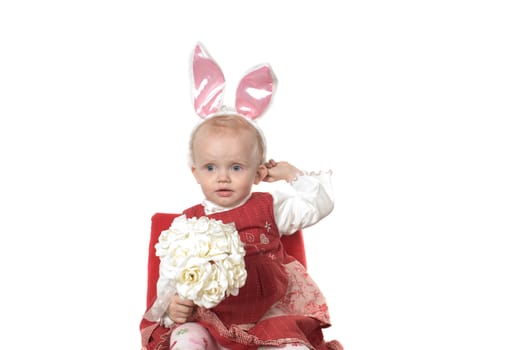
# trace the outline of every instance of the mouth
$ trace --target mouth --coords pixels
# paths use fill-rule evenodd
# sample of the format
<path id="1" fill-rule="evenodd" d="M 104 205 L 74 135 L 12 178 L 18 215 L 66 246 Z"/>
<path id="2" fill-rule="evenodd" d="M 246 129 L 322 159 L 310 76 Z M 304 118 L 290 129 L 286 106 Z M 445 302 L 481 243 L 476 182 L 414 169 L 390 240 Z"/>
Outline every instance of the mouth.
<path id="1" fill-rule="evenodd" d="M 226 189 L 220 189 L 215 191 L 218 196 L 223 197 L 229 197 L 233 192 L 232 190 Z"/>

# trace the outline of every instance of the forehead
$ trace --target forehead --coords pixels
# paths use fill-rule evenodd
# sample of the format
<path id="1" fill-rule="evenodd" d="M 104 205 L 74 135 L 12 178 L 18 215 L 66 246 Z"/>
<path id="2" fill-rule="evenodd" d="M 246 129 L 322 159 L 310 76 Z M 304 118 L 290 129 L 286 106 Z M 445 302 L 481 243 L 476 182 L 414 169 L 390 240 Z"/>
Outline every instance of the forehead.
<path id="1" fill-rule="evenodd" d="M 196 130 L 193 139 L 193 146 L 204 141 L 211 140 L 212 137 L 217 137 L 237 139 L 245 143 L 251 143 L 258 144 L 258 131 L 243 118 L 236 116 L 226 116 L 224 117 L 214 117 L 203 122 Z"/>
<path id="2" fill-rule="evenodd" d="M 256 158 L 259 163 L 263 162 L 265 157 L 265 142 L 261 133 L 251 122 L 240 116 L 234 115 L 223 115 L 209 118 L 205 120 L 197 126 L 191 136 L 190 143 L 190 159 L 194 162 L 197 151 L 203 154 L 206 148 L 208 153 L 215 148 L 224 152 L 228 149 L 233 150 L 239 148 L 249 149 L 251 156 Z"/>
<path id="3" fill-rule="evenodd" d="M 194 160 L 198 166 L 211 163 L 218 164 L 231 165 L 234 163 L 248 165 L 256 165 L 260 163 L 259 149 L 256 143 L 253 139 L 245 137 L 229 137 L 225 134 L 217 135 L 213 135 L 209 138 L 202 138 L 202 141 L 197 139 L 194 150 Z"/>
<path id="4" fill-rule="evenodd" d="M 194 149 L 197 151 L 205 149 L 214 150 L 214 149 L 227 151 L 228 150 L 232 152 L 245 149 L 252 150 L 259 147 L 256 137 L 248 130 L 242 130 L 236 131 L 232 130 L 214 129 L 205 128 L 197 133 L 194 142 Z"/>

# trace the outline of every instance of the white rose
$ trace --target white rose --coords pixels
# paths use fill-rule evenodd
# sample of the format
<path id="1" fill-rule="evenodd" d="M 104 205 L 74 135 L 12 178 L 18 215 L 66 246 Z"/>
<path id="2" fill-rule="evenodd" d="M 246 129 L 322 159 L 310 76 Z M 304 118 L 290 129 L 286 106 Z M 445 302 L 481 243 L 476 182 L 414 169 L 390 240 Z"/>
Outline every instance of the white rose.
<path id="1" fill-rule="evenodd" d="M 226 290 L 226 296 L 231 295 L 238 295 L 239 291 L 239 288 L 243 287 L 246 281 L 247 275 L 244 262 L 243 257 L 240 259 L 226 259 L 218 263 L 217 265 L 226 279 L 228 288 Z"/>
<path id="2" fill-rule="evenodd" d="M 175 280 L 177 294 L 183 298 L 192 300 L 196 302 L 201 296 L 201 292 L 210 275 L 212 272 L 212 264 L 205 260 L 197 258 L 192 258 L 188 260 L 188 264 L 182 268 L 178 270 Z"/>
<path id="3" fill-rule="evenodd" d="M 210 232 L 209 236 L 212 242 L 211 252 L 211 256 L 213 256 L 224 253 L 230 252 L 230 247 L 231 245 L 230 241 L 232 239 L 228 236 L 224 230 L 218 230 L 213 232 Z"/>
<path id="4" fill-rule="evenodd" d="M 210 308 L 214 307 L 220 303 L 225 297 L 228 286 L 228 281 L 218 268 L 218 265 L 214 264 L 211 264 L 211 274 L 207 275 L 207 279 L 204 283 L 200 300 L 195 303 L 206 308 Z"/>
<path id="5" fill-rule="evenodd" d="M 179 245 L 183 242 L 188 241 L 189 233 L 186 221 L 187 221 L 186 217 L 182 215 L 175 218 L 172 223 L 169 229 L 162 231 L 159 237 L 158 241 L 155 245 L 156 253 L 157 256 L 162 257 L 166 255 L 174 249 L 174 241 Z"/>
<path id="6" fill-rule="evenodd" d="M 190 231 L 195 232 L 193 233 L 200 234 L 205 233 L 209 231 L 210 223 L 208 218 L 206 217 L 200 217 L 199 219 L 195 217 L 191 218 L 189 223 L 190 229 Z"/>

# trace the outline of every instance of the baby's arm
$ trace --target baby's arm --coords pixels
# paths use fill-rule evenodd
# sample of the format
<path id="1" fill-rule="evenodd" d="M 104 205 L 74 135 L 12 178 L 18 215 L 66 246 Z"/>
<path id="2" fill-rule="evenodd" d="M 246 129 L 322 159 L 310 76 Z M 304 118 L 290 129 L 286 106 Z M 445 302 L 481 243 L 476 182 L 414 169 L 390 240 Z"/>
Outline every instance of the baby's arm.
<path id="1" fill-rule="evenodd" d="M 303 172 L 287 162 L 277 162 L 271 159 L 265 165 L 269 174 L 262 181 L 271 182 L 285 180 L 291 186 L 274 189 L 273 194 L 275 219 L 281 234 L 291 234 L 295 232 L 299 229 L 309 227 L 328 215 L 333 209 L 333 197 L 331 181 L 331 171 L 314 173 L 315 172 Z"/>

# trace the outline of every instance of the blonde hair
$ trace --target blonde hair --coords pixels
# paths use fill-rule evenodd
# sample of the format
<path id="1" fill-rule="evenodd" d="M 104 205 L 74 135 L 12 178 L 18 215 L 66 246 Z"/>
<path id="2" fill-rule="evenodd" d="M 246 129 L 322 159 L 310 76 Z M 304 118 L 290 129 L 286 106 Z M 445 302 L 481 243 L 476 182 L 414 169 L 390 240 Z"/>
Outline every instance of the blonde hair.
<path id="1" fill-rule="evenodd" d="M 207 126 L 220 133 L 227 130 L 236 132 L 247 131 L 254 133 L 257 143 L 259 152 L 261 157 L 260 164 L 264 164 L 266 157 L 266 144 L 264 134 L 254 123 L 239 115 L 233 114 L 223 114 L 207 118 L 196 126 L 193 130 L 190 136 L 188 162 L 191 167 L 194 163 L 194 153 L 193 148 L 197 133 L 203 126 Z"/>

